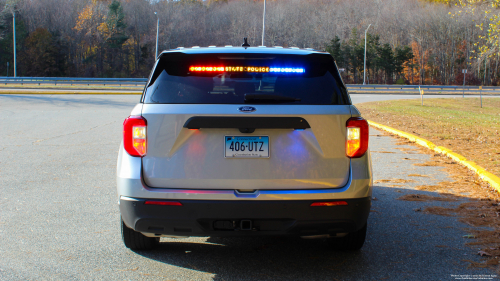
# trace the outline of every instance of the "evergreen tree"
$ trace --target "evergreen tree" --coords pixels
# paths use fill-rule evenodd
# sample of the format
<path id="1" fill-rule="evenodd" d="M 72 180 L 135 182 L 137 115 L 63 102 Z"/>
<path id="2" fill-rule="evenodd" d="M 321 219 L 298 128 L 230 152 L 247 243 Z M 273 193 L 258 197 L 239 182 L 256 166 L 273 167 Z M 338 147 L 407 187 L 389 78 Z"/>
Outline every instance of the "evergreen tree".
<path id="1" fill-rule="evenodd" d="M 384 82 L 385 84 L 393 82 L 391 80 L 392 75 L 394 72 L 395 68 L 394 57 L 392 49 L 388 43 L 385 44 L 378 48 L 378 57 L 377 59 L 379 67 L 384 71 Z"/>
<path id="2" fill-rule="evenodd" d="M 338 61 L 341 57 L 341 42 L 340 38 L 336 35 L 334 39 L 331 40 L 329 44 L 327 44 L 326 49 L 326 51 L 330 53 L 337 62 L 338 64 Z"/>
<path id="3" fill-rule="evenodd" d="M 113 49 L 121 48 L 122 44 L 129 38 L 125 34 L 125 30 L 127 26 L 125 22 L 125 15 L 123 11 L 123 8 L 118 0 L 113 0 L 113 2 L 109 5 L 109 9 L 106 22 L 109 34 L 107 41 L 108 46 Z"/>
<path id="4" fill-rule="evenodd" d="M 126 56 L 123 51 L 123 45 L 128 39 L 125 30 L 127 26 L 125 22 L 125 16 L 120 1 L 114 0 L 108 7 L 109 9 L 106 19 L 106 24 L 108 36 L 106 42 L 107 47 L 109 48 L 106 52 L 106 62 L 105 75 L 108 77 L 120 77 L 125 75 L 124 66 L 126 66 Z"/>
<path id="5" fill-rule="evenodd" d="M 377 58 L 378 51 L 380 47 L 380 36 L 378 35 L 373 35 L 368 33 L 367 36 L 366 59 L 366 63 L 367 71 L 368 73 L 371 68 L 372 70 L 372 74 L 376 74 L 379 67 L 378 63 Z M 372 76 L 374 77 L 369 76 L 371 81 L 375 81 L 375 75 Z M 367 72 L 367 76 L 368 78 L 368 74 Z"/>
<path id="6" fill-rule="evenodd" d="M 381 45 L 379 35 L 367 34 L 366 43 L 366 57 L 367 73 L 370 83 L 393 83 L 394 74 L 401 75 L 407 62 L 413 58 L 413 54 L 412 49 L 408 46 L 397 47 L 394 51 L 388 43 Z M 346 41 L 341 41 L 337 35 L 327 45 L 325 49 L 335 57 L 338 67 L 346 69 L 345 80 L 349 83 L 358 83 L 362 76 L 364 65 L 364 40 L 359 41 L 358 37 L 357 30 L 353 28 L 350 39 Z"/>

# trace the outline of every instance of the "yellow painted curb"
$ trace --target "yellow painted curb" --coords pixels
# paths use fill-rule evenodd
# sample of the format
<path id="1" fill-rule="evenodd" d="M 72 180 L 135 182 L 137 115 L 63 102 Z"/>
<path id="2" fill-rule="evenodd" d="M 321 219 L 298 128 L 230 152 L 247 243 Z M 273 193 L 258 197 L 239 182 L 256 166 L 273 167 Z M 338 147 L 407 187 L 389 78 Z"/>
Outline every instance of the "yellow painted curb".
<path id="1" fill-rule="evenodd" d="M 475 163 L 476 162 L 469 161 L 463 156 L 459 154 L 455 153 L 451 150 L 447 148 L 441 146 L 437 146 L 433 143 L 429 141 L 414 135 L 368 120 L 368 123 L 372 126 L 407 139 L 420 145 L 428 148 L 438 153 L 445 155 L 476 173 L 480 178 L 488 183 L 500 193 L 500 178 L 497 176 L 487 171 L 483 168 Z"/>

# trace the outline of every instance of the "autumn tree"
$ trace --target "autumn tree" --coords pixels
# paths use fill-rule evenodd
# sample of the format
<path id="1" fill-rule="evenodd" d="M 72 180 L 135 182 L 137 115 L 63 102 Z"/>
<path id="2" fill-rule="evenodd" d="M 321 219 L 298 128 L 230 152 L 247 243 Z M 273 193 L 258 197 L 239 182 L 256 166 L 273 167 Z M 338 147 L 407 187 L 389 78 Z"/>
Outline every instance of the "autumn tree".
<path id="1" fill-rule="evenodd" d="M 59 56 L 60 50 L 57 43 L 50 32 L 46 29 L 42 28 L 38 28 L 26 38 L 24 54 L 23 59 L 26 66 L 25 75 L 30 76 L 39 76 L 43 77 L 58 76 L 62 76 L 63 64 Z"/>
<path id="2" fill-rule="evenodd" d="M 412 50 L 409 46 L 399 46 L 395 48 L 395 52 L 394 61 L 395 67 L 394 69 L 397 75 L 396 79 L 400 79 L 399 78 L 403 72 L 405 67 L 407 67 L 409 63 L 410 63 L 414 56 Z"/>
<path id="3" fill-rule="evenodd" d="M 482 83 L 489 84 L 499 83 L 499 54 L 493 50 L 494 40 L 487 41 L 488 29 L 494 35 L 496 28 L 489 23 L 495 23 L 496 8 L 491 7 L 492 1 L 479 1 L 474 5 L 467 6 L 455 5 L 463 2 L 452 2 L 417 0 L 352 0 L 348 1 L 330 0 L 267 0 L 266 15 L 265 46 L 274 46 L 328 49 L 334 56 L 339 67 L 347 70 L 341 74 L 347 83 L 361 83 L 363 75 L 364 45 L 364 31 L 368 24 L 372 24 L 367 35 L 367 77 L 370 83 L 390 83 L 402 78 L 413 78 L 413 83 L 456 84 L 463 68 L 469 68 L 468 84 L 473 84 L 481 77 Z M 240 45 L 246 36 L 252 46 L 261 45 L 263 0 L 186 0 L 178 1 L 154 0 L 0 0 L 0 38 L 0 75 L 6 75 L 6 63 L 10 63 L 10 75 L 13 67 L 12 13 L 5 11 L 5 3 L 16 1 L 16 23 L 18 55 L 18 74 L 22 75 L 26 69 L 27 39 L 40 28 L 45 29 L 50 33 L 63 63 L 58 64 L 60 75 L 94 77 L 147 77 L 155 61 L 156 23 L 159 18 L 159 51 L 178 47 Z M 490 54 L 483 53 L 482 45 L 489 46 Z M 466 12 L 469 7 L 475 7 L 475 13 Z M 416 58 L 409 58 L 410 53 L 421 54 Z M 483 24 L 483 30 L 475 26 Z M 493 12 L 485 14 L 488 9 Z"/>
<path id="4" fill-rule="evenodd" d="M 465 14 L 482 14 L 483 18 L 482 22 L 477 23 L 477 27 L 483 32 L 479 34 L 477 42 L 474 43 L 478 48 L 475 58 L 477 59 L 473 65 L 478 70 L 478 76 L 482 76 L 480 73 L 481 67 L 484 64 L 483 72 L 484 78 L 482 83 L 489 84 L 486 78 L 489 64 L 491 73 L 491 60 L 495 58 L 496 62 L 495 67 L 493 71 L 495 83 L 498 81 L 498 61 L 500 54 L 500 0 L 450 0 L 446 2 L 462 8 L 459 12 L 451 13 L 453 17 L 459 17 Z"/>

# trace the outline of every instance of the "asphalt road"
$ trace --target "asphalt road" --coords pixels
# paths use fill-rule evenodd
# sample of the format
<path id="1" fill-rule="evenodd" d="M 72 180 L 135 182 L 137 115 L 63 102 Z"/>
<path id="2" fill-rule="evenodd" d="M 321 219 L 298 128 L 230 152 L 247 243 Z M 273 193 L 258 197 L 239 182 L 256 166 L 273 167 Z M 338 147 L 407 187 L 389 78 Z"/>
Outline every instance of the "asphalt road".
<path id="1" fill-rule="evenodd" d="M 449 179 L 438 167 L 419 167 L 411 164 L 428 161 L 429 156 L 425 154 L 412 154 L 410 158 L 397 148 L 396 140 L 371 130 L 371 144 L 375 180 L 408 178 L 407 174 L 426 174 L 429 178 L 416 178 L 414 182 L 397 188 L 379 183 L 374 189 L 373 211 L 370 216 L 367 242 L 360 252 L 353 253 L 328 250 L 322 240 L 304 240 L 297 238 L 210 238 L 162 239 L 161 249 L 149 252 L 133 252 L 123 246 L 120 235 L 115 176 L 117 151 L 121 136 L 122 122 L 139 98 L 138 96 L 34 95 L 0 95 L 0 280 L 92 279 L 121 280 L 125 279 L 164 280 L 422 280 L 455 280 L 452 275 L 494 274 L 487 269 L 467 269 L 467 260 L 480 261 L 477 250 L 464 246 L 464 225 L 454 218 L 426 214 L 413 210 L 430 204 L 448 206 L 459 202 L 430 203 L 401 201 L 396 199 L 404 194 L 432 193 L 412 190 L 417 185 L 432 184 Z M 354 103 L 405 97 L 401 95 L 352 95 Z"/>

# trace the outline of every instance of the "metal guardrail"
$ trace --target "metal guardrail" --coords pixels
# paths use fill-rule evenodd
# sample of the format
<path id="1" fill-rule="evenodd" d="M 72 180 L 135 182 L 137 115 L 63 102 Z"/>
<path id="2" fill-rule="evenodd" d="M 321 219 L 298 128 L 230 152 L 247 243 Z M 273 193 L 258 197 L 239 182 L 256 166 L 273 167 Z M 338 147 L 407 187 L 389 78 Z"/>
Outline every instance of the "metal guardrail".
<path id="1" fill-rule="evenodd" d="M 89 81 L 120 82 L 126 81 L 141 82 L 147 82 L 147 78 L 91 78 L 71 77 L 0 77 L 0 82 L 9 81 L 15 82 L 24 81 L 37 81 L 35 82 L 42 81 L 76 81 L 74 82 L 83 81 Z"/>
<path id="2" fill-rule="evenodd" d="M 27 85 L 31 84 L 68 85 L 83 85 L 124 86 L 143 87 L 147 81 L 147 78 L 90 78 L 68 77 L 0 77 L 0 84 L 16 84 Z M 479 91 L 479 86 L 454 86 L 432 85 L 383 85 L 375 84 L 371 85 L 351 84 L 346 84 L 347 88 L 350 90 L 359 90 L 363 91 L 376 90 L 413 90 L 418 91 L 419 87 L 424 90 L 443 91 Z M 490 86 L 483 86 L 481 90 L 488 92 L 493 92 L 500 91 L 500 87 Z"/>
<path id="3" fill-rule="evenodd" d="M 360 90 L 385 90 L 383 89 L 396 90 L 398 89 L 403 90 L 418 90 L 419 88 L 425 90 L 431 90 L 454 91 L 461 91 L 465 89 L 465 91 L 475 90 L 479 91 L 481 86 L 464 86 L 466 87 L 454 85 L 450 86 L 444 85 L 381 85 L 377 84 L 371 85 L 347 84 L 348 89 L 353 90 L 359 89 Z M 500 87 L 490 86 L 482 86 L 482 91 L 500 91 Z"/>
<path id="4" fill-rule="evenodd" d="M 129 86 L 143 87 L 147 80 L 146 78 L 87 78 L 65 77 L 15 77 L 17 78 L 9 77 L 0 77 L 0 84 L 19 84 L 23 85 L 26 84 L 35 84 L 42 85 L 40 84 L 61 85 L 85 85 L 89 86 L 91 85 L 116 86 L 120 86 L 124 85 Z"/>

